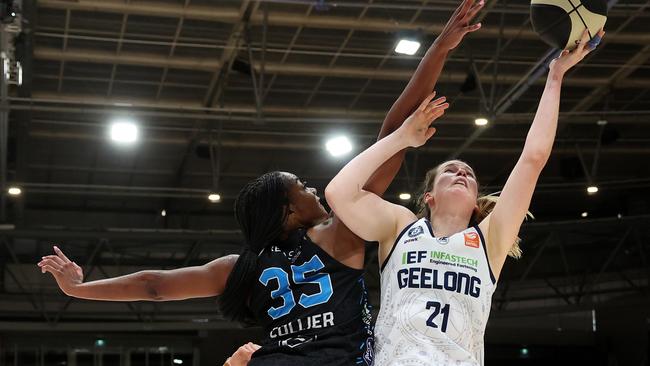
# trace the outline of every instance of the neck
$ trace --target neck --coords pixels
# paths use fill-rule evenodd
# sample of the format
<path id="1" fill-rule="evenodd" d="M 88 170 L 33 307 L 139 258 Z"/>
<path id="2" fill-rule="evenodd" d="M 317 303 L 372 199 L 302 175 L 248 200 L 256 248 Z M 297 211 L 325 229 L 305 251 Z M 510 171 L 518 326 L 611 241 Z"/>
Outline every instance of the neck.
<path id="1" fill-rule="evenodd" d="M 433 211 L 429 217 L 435 237 L 446 237 L 458 232 L 465 230 L 468 226 L 470 219 L 467 214 L 458 212 L 445 212 Z"/>

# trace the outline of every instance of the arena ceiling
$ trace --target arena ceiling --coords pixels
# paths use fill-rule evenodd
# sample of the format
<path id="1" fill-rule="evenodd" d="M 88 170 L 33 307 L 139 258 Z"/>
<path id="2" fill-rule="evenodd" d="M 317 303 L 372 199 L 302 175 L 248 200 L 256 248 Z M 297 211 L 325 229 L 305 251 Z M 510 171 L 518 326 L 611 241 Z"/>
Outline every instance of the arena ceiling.
<path id="1" fill-rule="evenodd" d="M 37 326 L 68 321 L 70 329 L 88 329 L 74 321 L 174 322 L 176 329 L 206 326 L 200 322 L 182 326 L 187 319 L 209 318 L 224 327 L 210 300 L 175 304 L 102 304 L 71 301 L 59 295 L 54 283 L 31 266 L 57 242 L 95 278 L 146 268 L 176 268 L 238 251 L 239 236 L 232 214 L 233 199 L 245 182 L 264 172 L 277 169 L 293 172 L 321 190 L 347 160 L 328 157 L 323 142 L 330 136 L 344 132 L 353 139 L 357 153 L 372 143 L 387 110 L 398 96 L 425 51 L 457 5 L 456 0 L 262 1 L 157 0 L 151 1 L 75 0 L 24 0 L 23 18 L 24 83 L 9 93 L 8 183 L 22 187 L 23 195 L 7 199 L 2 208 L 7 226 L 2 233 L 3 294 L 0 298 L 0 316 L 6 324 L 21 320 Z M 494 306 L 499 310 L 551 307 L 552 311 L 591 311 L 592 304 L 621 296 L 648 292 L 650 188 L 650 8 L 644 0 L 612 1 L 605 40 L 597 50 L 565 78 L 560 124 L 554 152 L 539 182 L 531 209 L 538 219 L 523 228 L 525 258 L 504 273 Z M 531 30 L 527 3 L 490 0 L 480 15 L 484 28 L 468 37 L 450 56 L 436 89 L 453 103 L 431 143 L 408 154 L 406 164 L 385 197 L 397 202 L 400 191 L 415 194 L 427 168 L 456 155 L 473 165 L 486 192 L 499 191 L 519 155 L 544 84 L 543 61 L 553 52 Z M 134 118 L 141 128 L 141 141 L 130 147 L 112 145 L 107 136 L 108 123 L 117 118 Z M 402 35 L 419 36 L 424 47 L 413 57 L 394 54 L 394 46 Z M 478 129 L 473 119 L 485 114 L 492 116 L 490 126 Z M 223 201 L 215 204 L 206 200 L 209 192 L 219 192 Z M 601 190 L 588 196 L 586 186 L 596 184 Z M 371 271 L 376 277 L 376 264 L 370 255 Z"/>

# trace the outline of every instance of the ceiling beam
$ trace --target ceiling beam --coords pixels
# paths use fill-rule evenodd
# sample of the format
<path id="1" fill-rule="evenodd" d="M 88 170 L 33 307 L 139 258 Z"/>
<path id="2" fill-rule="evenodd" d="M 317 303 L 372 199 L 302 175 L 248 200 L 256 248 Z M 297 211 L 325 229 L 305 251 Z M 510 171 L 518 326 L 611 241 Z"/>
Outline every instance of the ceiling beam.
<path id="1" fill-rule="evenodd" d="M 193 5 L 185 7 L 181 4 L 176 4 L 160 2 L 130 2 L 102 0 L 79 0 L 75 1 L 53 0 L 39 0 L 39 7 L 56 9 L 90 11 L 123 14 L 134 14 L 150 16 L 193 19 L 235 24 L 240 21 L 239 9 L 234 7 Z M 361 19 L 354 17 L 349 17 L 326 15 L 313 15 L 306 16 L 296 13 L 275 11 L 268 14 L 268 25 L 273 26 L 318 28 L 381 32 L 396 32 L 406 30 L 421 30 L 428 33 L 439 34 L 445 24 L 441 22 L 433 25 L 429 23 L 418 22 L 410 23 L 406 21 L 402 22 L 388 18 L 368 17 Z M 608 38 L 608 42 L 632 44 L 647 44 L 647 33 L 623 33 Z M 502 34 L 507 38 L 530 39 L 539 40 L 539 36 L 531 29 L 521 29 L 517 27 L 505 27 Z M 500 33 L 499 27 L 493 26 L 486 26 L 471 36 L 477 38 L 497 38 Z M 252 25 L 263 25 L 264 17 L 260 10 L 251 14 L 250 21 Z"/>
<path id="2" fill-rule="evenodd" d="M 613 89 L 617 87 L 624 87 L 625 82 L 631 74 L 646 63 L 650 58 L 650 45 L 647 45 L 634 56 L 626 62 L 612 74 L 608 81 L 595 88 L 573 107 L 571 111 L 584 111 L 588 110 L 597 103 Z"/>
<path id="3" fill-rule="evenodd" d="M 58 49 L 42 47 L 37 47 L 34 51 L 34 58 L 40 60 L 65 61 L 83 62 L 103 64 L 120 64 L 203 71 L 212 72 L 222 66 L 221 62 L 216 60 L 177 56 L 169 57 L 161 55 L 130 52 L 117 53 L 84 49 L 68 49 L 64 51 Z M 338 66 L 332 69 L 326 65 L 311 64 L 265 63 L 265 73 L 271 74 L 367 79 L 368 78 L 386 80 L 409 80 L 412 74 L 412 70 L 401 69 L 397 70 L 393 69 L 376 70 L 362 67 L 352 67 Z M 606 84 L 610 78 L 578 77 L 568 77 L 563 84 L 571 86 L 591 87 Z M 447 82 L 462 83 L 467 78 L 467 72 L 446 72 L 441 75 L 439 83 Z M 649 79 L 626 79 L 618 82 L 617 86 L 631 88 L 646 88 L 650 83 Z M 510 74 L 500 74 L 496 81 L 503 84 L 512 84 L 520 81 L 522 75 Z M 492 75 L 480 75 L 481 81 L 492 82 Z M 541 78 L 536 80 L 534 84 L 542 85 L 545 81 Z M 258 73 L 261 65 L 255 62 L 254 67 Z"/>
<path id="4" fill-rule="evenodd" d="M 256 107 L 252 105 L 230 105 L 208 108 L 197 101 L 167 99 L 161 100 L 142 98 L 126 98 L 72 94 L 63 95 L 51 92 L 34 92 L 32 98 L 10 98 L 12 110 L 30 110 L 56 113 L 113 114 L 120 110 L 131 115 L 165 117 L 183 119 L 201 118 L 223 120 L 225 116 L 228 121 L 237 122 L 252 121 L 251 116 L 256 114 Z M 372 110 L 338 108 L 298 107 L 271 105 L 264 105 L 264 111 L 267 122 L 287 122 L 343 124 L 355 123 L 378 124 L 384 117 L 389 105 Z M 560 119 L 570 118 L 572 123 L 591 123 L 604 116 L 615 118 L 617 123 L 635 123 L 647 121 L 650 110 L 640 111 L 585 112 L 560 113 Z M 510 124 L 529 124 L 533 117 L 534 113 L 505 113 L 499 117 L 497 123 Z M 476 114 L 451 110 L 445 116 L 445 123 L 456 124 L 472 124 Z"/>

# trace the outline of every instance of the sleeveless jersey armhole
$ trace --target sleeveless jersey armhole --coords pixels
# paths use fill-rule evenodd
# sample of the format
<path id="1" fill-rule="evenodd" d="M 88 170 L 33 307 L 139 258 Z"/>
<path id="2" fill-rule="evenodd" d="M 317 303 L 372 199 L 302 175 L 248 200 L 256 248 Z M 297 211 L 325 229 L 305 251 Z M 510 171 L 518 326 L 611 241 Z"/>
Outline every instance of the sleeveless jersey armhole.
<path id="1" fill-rule="evenodd" d="M 386 265 L 394 251 L 398 243 L 401 238 L 407 231 L 410 228 L 416 223 L 421 219 L 419 219 L 415 221 L 406 226 L 399 234 L 396 238 L 390 251 L 386 258 L 385 258 L 383 263 L 381 265 L 380 269 L 380 273 L 383 273 L 383 269 L 384 269 Z"/>
<path id="2" fill-rule="evenodd" d="M 483 249 L 487 263 L 490 276 L 491 280 L 493 284 L 496 284 L 496 279 L 492 270 L 490 263 L 489 257 L 487 251 L 486 242 L 484 238 L 483 234 L 478 225 L 474 225 L 473 227 L 477 232 L 480 238 L 481 245 Z"/>

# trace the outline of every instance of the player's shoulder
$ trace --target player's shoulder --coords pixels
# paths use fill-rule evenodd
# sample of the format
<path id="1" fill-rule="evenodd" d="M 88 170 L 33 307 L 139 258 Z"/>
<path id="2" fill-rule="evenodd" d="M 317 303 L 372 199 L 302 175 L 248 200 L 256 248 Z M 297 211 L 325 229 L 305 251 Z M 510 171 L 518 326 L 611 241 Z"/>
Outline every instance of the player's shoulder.
<path id="1" fill-rule="evenodd" d="M 411 210 L 406 207 L 392 203 L 395 216 L 396 228 L 396 234 L 402 231 L 407 227 L 418 221 L 419 219 Z"/>

